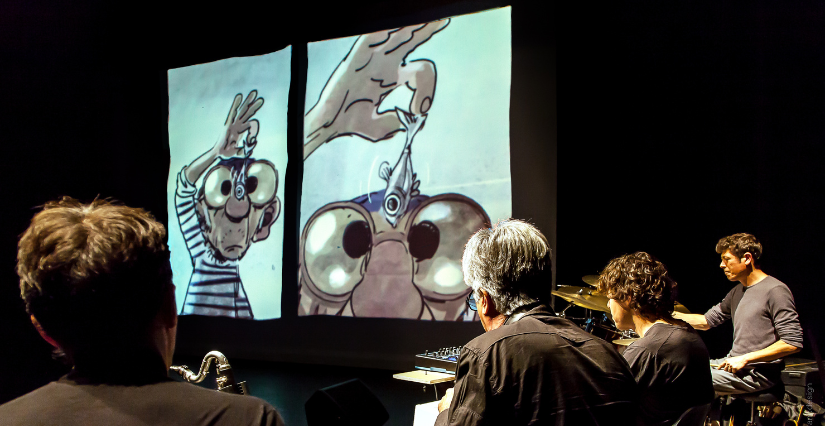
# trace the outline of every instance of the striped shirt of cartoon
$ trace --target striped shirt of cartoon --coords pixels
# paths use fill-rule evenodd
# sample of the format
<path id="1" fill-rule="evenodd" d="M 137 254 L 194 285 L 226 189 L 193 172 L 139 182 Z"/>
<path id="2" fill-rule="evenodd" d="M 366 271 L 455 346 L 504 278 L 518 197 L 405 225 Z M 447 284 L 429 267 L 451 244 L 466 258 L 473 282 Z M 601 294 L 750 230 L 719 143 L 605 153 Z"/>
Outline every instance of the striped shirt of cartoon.
<path id="1" fill-rule="evenodd" d="M 253 319 L 253 314 L 239 274 L 239 260 L 226 259 L 221 261 L 215 258 L 212 247 L 205 241 L 195 209 L 197 187 L 186 179 L 184 168 L 178 175 L 175 199 L 176 211 L 181 230 L 194 268 L 188 286 L 181 313 L 212 316 L 224 316 L 236 318 Z"/>

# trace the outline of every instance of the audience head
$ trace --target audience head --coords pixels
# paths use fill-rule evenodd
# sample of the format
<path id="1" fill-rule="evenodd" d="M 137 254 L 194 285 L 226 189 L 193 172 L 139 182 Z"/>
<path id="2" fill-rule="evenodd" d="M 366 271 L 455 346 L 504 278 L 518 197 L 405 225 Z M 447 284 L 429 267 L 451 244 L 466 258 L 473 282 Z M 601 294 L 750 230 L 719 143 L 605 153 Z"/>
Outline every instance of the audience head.
<path id="1" fill-rule="evenodd" d="M 491 228 L 477 231 L 466 244 L 462 262 L 465 282 L 471 287 L 477 299 L 480 289 L 489 294 L 498 313 L 509 316 L 518 307 L 539 301 L 549 302 L 549 298 L 552 287 L 552 253 L 546 238 L 536 227 L 523 221 L 512 219 L 501 221 Z"/>
<path id="2" fill-rule="evenodd" d="M 30 225 L 21 237 L 18 246 L 17 271 L 20 278 L 21 295 L 28 311 L 47 335 L 57 342 L 73 360 L 87 355 L 145 344 L 153 339 L 153 332 L 158 320 L 171 329 L 176 323 L 174 291 L 164 228 L 149 212 L 98 199 L 87 205 L 67 196 L 59 200 L 47 203 L 33 218 Z"/>
<path id="3" fill-rule="evenodd" d="M 671 318 L 675 299 L 676 283 L 670 276 L 662 263 L 646 252 L 638 252 L 631 254 L 627 254 L 611 260 L 601 273 L 597 283 L 597 290 L 617 302 L 624 307 L 649 321 Z"/>

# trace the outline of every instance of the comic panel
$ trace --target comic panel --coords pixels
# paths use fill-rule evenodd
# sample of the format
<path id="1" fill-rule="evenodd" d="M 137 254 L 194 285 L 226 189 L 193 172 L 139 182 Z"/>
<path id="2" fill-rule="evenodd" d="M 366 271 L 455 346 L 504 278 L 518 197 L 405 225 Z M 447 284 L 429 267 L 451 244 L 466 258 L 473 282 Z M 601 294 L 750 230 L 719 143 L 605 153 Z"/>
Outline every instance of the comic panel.
<path id="1" fill-rule="evenodd" d="M 168 71 L 170 167 L 168 184 L 169 240 L 179 313 L 249 319 L 271 319 L 281 317 L 282 264 L 284 191 L 283 179 L 287 162 L 287 110 L 290 79 L 291 46 L 277 52 L 254 57 L 232 58 Z"/>
<path id="2" fill-rule="evenodd" d="M 309 44 L 304 129 L 304 173 L 301 206 L 299 269 L 300 298 L 298 315 L 328 315 L 456 321 L 468 321 L 477 318 L 464 302 L 470 290 L 464 282 L 460 263 L 464 244 L 475 231 L 511 214 L 511 190 L 509 148 L 509 116 L 511 65 L 510 7 L 400 28 Z"/>

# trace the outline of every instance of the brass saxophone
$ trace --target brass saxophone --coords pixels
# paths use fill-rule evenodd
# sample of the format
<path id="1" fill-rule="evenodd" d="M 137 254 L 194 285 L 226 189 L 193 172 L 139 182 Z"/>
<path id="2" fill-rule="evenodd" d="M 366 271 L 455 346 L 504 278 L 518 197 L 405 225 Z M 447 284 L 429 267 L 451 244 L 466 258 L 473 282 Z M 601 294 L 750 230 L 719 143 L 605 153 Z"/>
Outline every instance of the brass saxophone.
<path id="1" fill-rule="evenodd" d="M 225 356 L 220 351 L 211 351 L 205 355 L 198 374 L 194 374 L 186 365 L 176 366 L 171 366 L 170 369 L 181 375 L 187 382 L 194 383 L 199 383 L 203 381 L 213 361 L 216 362 L 217 373 L 216 382 L 218 391 L 243 395 L 249 395 L 248 387 L 245 381 L 237 384 L 232 369 Z"/>

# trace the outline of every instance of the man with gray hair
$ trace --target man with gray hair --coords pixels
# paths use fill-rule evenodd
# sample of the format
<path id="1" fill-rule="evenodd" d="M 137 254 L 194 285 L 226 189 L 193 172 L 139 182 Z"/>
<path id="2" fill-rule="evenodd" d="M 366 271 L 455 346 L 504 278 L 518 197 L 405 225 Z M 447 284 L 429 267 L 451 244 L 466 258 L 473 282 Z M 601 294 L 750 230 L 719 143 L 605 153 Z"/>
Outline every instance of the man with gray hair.
<path id="1" fill-rule="evenodd" d="M 525 425 L 529 424 L 622 425 L 633 423 L 637 396 L 636 383 L 625 361 L 608 343 L 585 332 L 568 320 L 557 317 L 548 304 L 552 285 L 552 253 L 546 238 L 531 224 L 513 219 L 500 222 L 491 229 L 483 229 L 474 234 L 466 245 L 462 263 L 465 281 L 473 290 L 468 297 L 469 308 L 477 311 L 485 333 L 466 344 L 462 349 L 457 367 L 455 391 L 450 389 L 440 403 L 436 425 Z"/>

